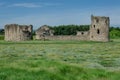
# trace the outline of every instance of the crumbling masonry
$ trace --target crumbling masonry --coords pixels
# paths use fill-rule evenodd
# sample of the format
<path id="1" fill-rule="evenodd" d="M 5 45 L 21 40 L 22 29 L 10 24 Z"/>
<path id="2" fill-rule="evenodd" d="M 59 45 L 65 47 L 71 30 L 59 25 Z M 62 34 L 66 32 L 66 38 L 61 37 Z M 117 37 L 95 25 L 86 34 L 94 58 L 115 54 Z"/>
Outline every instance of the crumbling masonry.
<path id="1" fill-rule="evenodd" d="M 20 41 L 31 40 L 32 38 L 32 30 L 33 26 L 31 25 L 27 26 L 29 25 L 24 25 L 12 24 L 8 24 L 10 25 L 5 25 L 5 41 Z"/>
<path id="2" fill-rule="evenodd" d="M 67 35 L 65 36 L 59 35 L 57 36 L 53 35 L 54 31 L 50 29 L 50 28 L 45 25 L 36 30 L 36 39 L 41 40 L 46 40 L 44 39 L 51 40 L 83 40 L 90 41 L 88 40 L 95 41 L 99 41 L 106 42 L 110 40 L 109 35 L 109 31 L 110 21 L 109 17 L 99 16 L 93 16 L 92 14 L 91 19 L 91 23 L 90 30 L 88 31 L 79 31 L 78 30 L 77 35 L 73 36 L 75 35 L 69 35 L 71 36 Z M 18 41 L 31 40 L 32 38 L 32 27 L 33 29 L 32 25 L 24 25 L 12 24 L 8 24 L 10 25 L 5 25 L 5 40 L 8 41 Z"/>
<path id="3" fill-rule="evenodd" d="M 50 28 L 49 30 L 47 26 L 48 31 L 43 28 L 47 28 L 43 26 L 36 31 L 36 39 L 39 39 L 40 40 L 44 38 L 44 39 L 51 40 L 83 40 L 90 41 L 88 40 L 95 41 L 99 41 L 106 42 L 110 40 L 109 35 L 109 31 L 110 21 L 109 17 L 107 17 L 101 16 L 103 17 L 99 16 L 93 16 L 92 14 L 91 19 L 91 23 L 90 30 L 88 31 L 78 31 L 76 36 L 70 35 L 71 36 L 66 35 L 64 36 L 58 35 L 60 36 L 48 35 L 45 34 L 52 34 L 47 32 L 50 32 Z"/>
<path id="4" fill-rule="evenodd" d="M 90 40 L 95 41 L 102 41 L 106 42 L 109 41 L 110 37 L 109 39 L 109 31 L 110 21 L 109 17 L 106 17 L 94 16 L 92 14 L 91 18 L 91 22 L 90 33 L 89 38 L 90 36 Z"/>

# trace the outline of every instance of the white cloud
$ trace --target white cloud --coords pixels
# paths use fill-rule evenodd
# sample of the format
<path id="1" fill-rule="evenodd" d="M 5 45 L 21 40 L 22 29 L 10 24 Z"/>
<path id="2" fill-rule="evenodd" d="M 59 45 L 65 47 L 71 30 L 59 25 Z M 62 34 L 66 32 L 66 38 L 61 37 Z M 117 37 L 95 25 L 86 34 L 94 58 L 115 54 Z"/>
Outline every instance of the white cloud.
<path id="1" fill-rule="evenodd" d="M 16 7 L 20 7 L 33 8 L 42 7 L 42 6 L 37 4 L 31 3 L 17 3 L 10 6 Z"/>
<path id="2" fill-rule="evenodd" d="M 47 6 L 58 6 L 62 4 L 58 3 L 42 3 L 42 5 Z"/>
<path id="3" fill-rule="evenodd" d="M 56 3 L 16 3 L 8 5 L 8 7 L 19 7 L 32 8 L 36 8 L 49 6 L 57 6 L 62 4 Z"/>

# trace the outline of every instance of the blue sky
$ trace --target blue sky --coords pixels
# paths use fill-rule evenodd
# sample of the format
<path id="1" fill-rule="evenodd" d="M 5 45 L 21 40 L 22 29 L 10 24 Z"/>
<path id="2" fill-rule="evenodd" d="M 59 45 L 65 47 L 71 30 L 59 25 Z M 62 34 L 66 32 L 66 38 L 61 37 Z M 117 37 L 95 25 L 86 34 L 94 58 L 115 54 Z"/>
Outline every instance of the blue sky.
<path id="1" fill-rule="evenodd" d="M 91 14 L 98 16 L 109 16 L 111 21 L 111 25 L 120 25 L 120 0 L 0 0 L 0 28 L 3 28 L 5 24 L 10 24 L 14 23 L 21 24 L 31 24 L 36 28 L 40 27 L 40 26 L 45 24 L 48 25 L 53 25 L 51 26 L 57 25 L 61 25 L 66 24 L 64 25 L 73 24 L 89 24 L 91 23 L 90 18 Z"/>

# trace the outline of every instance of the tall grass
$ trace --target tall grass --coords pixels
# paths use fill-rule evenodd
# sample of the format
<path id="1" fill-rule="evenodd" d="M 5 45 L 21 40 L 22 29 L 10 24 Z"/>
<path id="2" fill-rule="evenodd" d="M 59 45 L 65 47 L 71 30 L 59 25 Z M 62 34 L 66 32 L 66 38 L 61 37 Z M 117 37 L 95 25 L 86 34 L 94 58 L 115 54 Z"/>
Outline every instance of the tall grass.
<path id="1" fill-rule="evenodd" d="M 17 42 L 10 42 L 0 41 L 0 80 L 119 80 L 120 76 L 120 50 L 120 39 L 113 39 L 113 42 L 106 42 L 108 43 L 100 42 L 89 42 L 81 41 L 35 41 Z"/>

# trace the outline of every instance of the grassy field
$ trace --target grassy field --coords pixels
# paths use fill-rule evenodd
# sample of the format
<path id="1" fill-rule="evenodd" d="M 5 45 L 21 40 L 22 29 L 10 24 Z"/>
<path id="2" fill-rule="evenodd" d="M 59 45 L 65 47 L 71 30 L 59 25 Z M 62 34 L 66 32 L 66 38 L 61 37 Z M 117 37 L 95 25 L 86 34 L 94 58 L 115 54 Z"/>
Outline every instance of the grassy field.
<path id="1" fill-rule="evenodd" d="M 120 39 L 114 39 L 110 42 L 105 43 L 103 42 L 95 42 L 75 41 L 35 41 L 17 42 L 10 42 L 0 41 L 0 80 L 119 80 L 120 78 Z"/>

